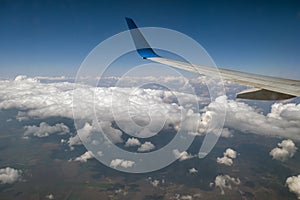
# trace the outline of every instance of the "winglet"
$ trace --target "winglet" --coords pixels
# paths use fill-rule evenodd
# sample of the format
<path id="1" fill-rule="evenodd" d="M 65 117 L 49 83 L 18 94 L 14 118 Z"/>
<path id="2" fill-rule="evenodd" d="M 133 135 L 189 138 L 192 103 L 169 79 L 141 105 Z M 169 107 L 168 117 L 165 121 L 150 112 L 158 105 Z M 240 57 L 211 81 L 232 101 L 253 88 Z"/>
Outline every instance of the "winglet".
<path id="1" fill-rule="evenodd" d="M 153 57 L 159 57 L 154 51 L 146 40 L 143 35 L 138 28 L 133 20 L 130 18 L 125 17 L 127 24 L 129 29 L 137 51 L 139 55 L 145 59 Z"/>

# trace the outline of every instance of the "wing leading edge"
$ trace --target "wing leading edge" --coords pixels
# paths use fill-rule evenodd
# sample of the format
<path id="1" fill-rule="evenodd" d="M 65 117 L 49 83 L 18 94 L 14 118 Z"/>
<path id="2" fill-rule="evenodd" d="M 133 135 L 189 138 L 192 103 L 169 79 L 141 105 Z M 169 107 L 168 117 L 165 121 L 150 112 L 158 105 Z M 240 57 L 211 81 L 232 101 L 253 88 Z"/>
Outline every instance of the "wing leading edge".
<path id="1" fill-rule="evenodd" d="M 138 54 L 144 59 L 150 60 L 159 63 L 167 65 L 173 67 L 196 73 L 200 73 L 204 75 L 214 77 L 220 74 L 223 79 L 234 82 L 253 87 L 253 88 L 249 90 L 243 91 L 237 94 L 237 98 L 253 100 L 281 100 L 288 99 L 300 96 L 300 80 L 295 80 L 266 76 L 242 72 L 226 69 L 221 68 L 217 69 L 211 67 L 179 61 L 162 57 L 155 53 L 138 28 L 132 19 L 126 18 L 127 23 Z"/>

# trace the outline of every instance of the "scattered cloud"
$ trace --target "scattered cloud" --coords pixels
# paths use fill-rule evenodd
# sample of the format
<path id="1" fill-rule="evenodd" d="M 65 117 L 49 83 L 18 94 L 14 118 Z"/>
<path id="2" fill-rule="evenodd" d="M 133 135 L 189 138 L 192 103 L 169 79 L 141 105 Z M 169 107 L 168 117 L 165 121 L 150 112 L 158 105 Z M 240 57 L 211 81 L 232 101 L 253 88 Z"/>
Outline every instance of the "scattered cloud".
<path id="1" fill-rule="evenodd" d="M 54 195 L 52 194 L 48 194 L 47 196 L 46 194 L 46 199 L 53 200 L 54 199 Z"/>
<path id="2" fill-rule="evenodd" d="M 191 195 L 182 195 L 180 198 L 180 200 L 192 200 L 193 198 L 193 196 Z"/>
<path id="3" fill-rule="evenodd" d="M 53 127 L 45 122 L 41 122 L 39 126 L 34 126 L 36 125 L 30 126 L 25 126 L 25 131 L 24 135 L 25 137 L 30 136 L 42 137 L 46 137 L 52 134 L 56 133 L 60 135 L 66 134 L 70 132 L 68 127 L 62 123 L 55 124 Z"/>
<path id="4" fill-rule="evenodd" d="M 128 139 L 125 144 L 125 147 L 138 146 L 142 145 L 141 144 L 139 140 L 135 138 L 128 138 Z"/>
<path id="5" fill-rule="evenodd" d="M 85 162 L 87 162 L 88 159 L 94 158 L 94 156 L 92 152 L 90 151 L 88 151 L 86 152 L 80 156 L 74 159 L 74 161 Z"/>
<path id="6" fill-rule="evenodd" d="M 233 136 L 233 131 L 228 129 L 229 128 L 223 128 L 221 135 L 221 137 L 228 138 L 234 137 Z"/>
<path id="7" fill-rule="evenodd" d="M 15 183 L 15 182 L 20 180 L 21 178 L 22 171 L 20 170 L 15 169 L 13 168 L 8 167 L 0 169 L 0 184 L 10 184 Z"/>
<path id="8" fill-rule="evenodd" d="M 204 197 L 199 193 L 191 195 L 189 194 L 185 194 L 181 195 L 179 194 L 175 194 L 173 198 L 171 199 L 178 200 L 190 200 L 197 199 L 201 199 Z"/>
<path id="9" fill-rule="evenodd" d="M 153 150 L 155 147 L 151 142 L 145 142 L 145 143 L 141 145 L 138 149 L 139 152 L 145 152 Z"/>
<path id="10" fill-rule="evenodd" d="M 194 168 L 190 168 L 192 169 L 189 169 L 189 173 L 191 174 L 198 173 L 198 170 Z"/>
<path id="11" fill-rule="evenodd" d="M 233 160 L 232 159 L 227 157 L 228 156 L 224 156 L 224 157 L 219 158 L 221 157 L 217 157 L 217 163 L 219 164 L 223 164 L 229 166 L 231 166 L 233 164 Z"/>
<path id="12" fill-rule="evenodd" d="M 290 191 L 291 192 L 295 193 L 297 196 L 299 200 L 300 198 L 300 175 L 296 176 L 289 177 L 287 178 L 286 183 Z"/>
<path id="13" fill-rule="evenodd" d="M 288 139 L 289 140 L 284 140 L 280 143 L 278 143 L 278 147 L 275 148 L 271 150 L 270 155 L 274 158 L 272 159 L 278 160 L 283 162 L 287 160 L 288 158 L 292 158 L 296 152 L 297 148 L 292 140 Z"/>
<path id="14" fill-rule="evenodd" d="M 237 156 L 237 152 L 230 148 L 227 148 L 225 152 L 224 151 L 224 156 L 226 156 L 230 158 L 235 159 Z"/>
<path id="15" fill-rule="evenodd" d="M 173 151 L 173 155 L 174 154 L 176 159 L 179 159 L 179 161 L 182 161 L 190 159 L 194 157 L 196 157 L 192 155 L 185 151 L 181 152 L 177 149 L 174 149 Z"/>
<path id="16" fill-rule="evenodd" d="M 223 157 L 219 158 L 221 157 L 217 157 L 217 163 L 222 164 L 229 166 L 231 166 L 233 163 L 233 158 L 234 160 L 237 156 L 237 152 L 232 149 L 229 148 L 223 153 Z"/>
<path id="17" fill-rule="evenodd" d="M 151 181 L 150 179 L 150 184 L 154 187 L 158 187 L 158 186 L 160 182 L 159 180 L 155 180 Z"/>
<path id="18" fill-rule="evenodd" d="M 129 168 L 134 166 L 136 164 L 134 163 L 136 162 L 127 160 L 121 159 L 115 159 L 111 161 L 110 166 L 114 168 L 118 167 L 119 166 L 125 168 Z"/>
<path id="19" fill-rule="evenodd" d="M 231 190 L 232 188 L 232 184 L 237 185 L 241 184 L 240 183 L 240 179 L 239 178 L 235 178 L 231 177 L 228 175 L 218 175 L 215 179 L 215 183 L 214 181 L 215 187 L 219 187 L 221 191 L 222 196 L 223 195 L 225 194 L 224 189 L 226 188 Z"/>
<path id="20" fill-rule="evenodd" d="M 76 134 L 76 135 L 69 138 L 67 142 L 71 149 L 73 150 L 74 147 L 72 146 L 77 145 L 81 145 L 82 143 L 80 138 L 78 134 Z"/>
<path id="21" fill-rule="evenodd" d="M 68 143 L 71 148 L 74 145 L 78 145 L 82 143 L 88 143 L 94 145 L 99 145 L 99 140 L 98 142 L 97 137 L 94 137 L 95 135 L 104 133 L 109 140 L 113 143 L 122 143 L 123 141 L 122 137 L 122 133 L 121 131 L 117 129 L 112 127 L 112 123 L 107 121 L 98 123 L 93 121 L 90 125 L 90 123 L 85 123 L 85 124 L 81 129 L 77 130 L 77 135 L 74 136 L 69 139 Z M 101 129 L 97 128 L 97 125 L 100 125 Z"/>

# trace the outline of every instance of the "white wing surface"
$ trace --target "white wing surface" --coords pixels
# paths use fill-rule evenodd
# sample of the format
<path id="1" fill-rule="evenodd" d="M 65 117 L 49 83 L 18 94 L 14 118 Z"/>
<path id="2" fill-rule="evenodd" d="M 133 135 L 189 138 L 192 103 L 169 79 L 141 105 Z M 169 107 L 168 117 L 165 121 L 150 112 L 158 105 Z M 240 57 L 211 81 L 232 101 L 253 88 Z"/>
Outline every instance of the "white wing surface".
<path id="1" fill-rule="evenodd" d="M 221 75 L 223 79 L 249 86 L 253 87 L 249 90 L 244 91 L 237 94 L 237 98 L 247 99 L 254 100 L 278 100 L 289 99 L 295 97 L 300 96 L 300 81 L 261 75 L 254 74 L 242 72 L 226 69 L 216 69 L 213 67 L 204 66 L 175 60 L 161 57 L 162 56 L 157 55 L 148 43 L 132 19 L 126 18 L 127 23 L 131 33 L 132 38 L 135 44 L 137 51 L 142 58 L 173 67 L 201 74 L 212 77 Z"/>

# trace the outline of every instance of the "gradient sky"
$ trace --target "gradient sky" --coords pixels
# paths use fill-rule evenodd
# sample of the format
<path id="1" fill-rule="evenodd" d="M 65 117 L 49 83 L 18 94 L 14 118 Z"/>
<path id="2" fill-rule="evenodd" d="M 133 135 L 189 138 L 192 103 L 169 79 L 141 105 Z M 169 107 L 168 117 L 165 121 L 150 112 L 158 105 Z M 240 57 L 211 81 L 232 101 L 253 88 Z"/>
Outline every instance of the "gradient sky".
<path id="1" fill-rule="evenodd" d="M 91 50 L 102 41 L 115 34 L 127 30 L 124 18 L 125 16 L 132 17 L 140 27 L 162 27 L 176 30 L 188 35 L 200 43 L 208 52 L 219 67 L 229 68 L 244 71 L 269 75 L 300 79 L 300 1 L 188 1 L 69 1 L 5 1 L 1 0 L 0 5 L 0 77 L 7 77 L 12 78 L 20 73 L 31 76 L 74 76 L 81 63 Z"/>

